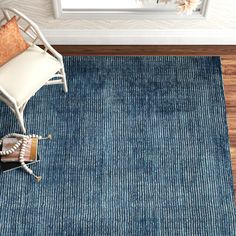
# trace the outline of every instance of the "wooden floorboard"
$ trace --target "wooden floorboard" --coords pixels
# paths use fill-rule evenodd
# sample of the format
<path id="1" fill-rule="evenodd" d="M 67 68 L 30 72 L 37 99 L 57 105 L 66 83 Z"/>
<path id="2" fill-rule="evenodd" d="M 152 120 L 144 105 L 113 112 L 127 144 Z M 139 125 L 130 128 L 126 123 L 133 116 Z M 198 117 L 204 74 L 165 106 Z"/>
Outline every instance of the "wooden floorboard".
<path id="1" fill-rule="evenodd" d="M 104 46 L 104 45 L 81 46 L 75 45 L 66 46 L 64 45 L 54 45 L 55 49 L 64 55 L 178 55 L 183 56 L 192 55 L 196 56 L 203 55 L 221 56 L 222 64 L 222 69 L 224 84 L 225 97 L 226 101 L 227 117 L 229 131 L 230 145 L 231 156 L 232 164 L 232 170 L 234 178 L 234 190 L 236 194 L 236 45 L 222 46 L 207 46 L 209 45 L 201 46 L 155 46 L 151 45 L 147 46 L 113 45 Z"/>
<path id="2" fill-rule="evenodd" d="M 127 45 L 54 45 L 54 48 L 60 52 L 65 55 L 236 55 L 236 46 L 232 45 L 222 46 L 210 46 L 206 45 L 202 46 L 190 46 L 192 45 L 184 46 L 166 46 L 146 45 L 148 46 L 138 45 L 133 46 Z"/>
<path id="3" fill-rule="evenodd" d="M 222 65 L 222 69 L 224 85 L 224 89 L 226 102 L 227 118 L 229 131 L 230 145 L 231 158 L 232 166 L 232 170 L 234 178 L 234 186 L 235 198 L 236 196 L 236 56 L 228 55 L 223 55 L 225 56 L 221 56 Z"/>

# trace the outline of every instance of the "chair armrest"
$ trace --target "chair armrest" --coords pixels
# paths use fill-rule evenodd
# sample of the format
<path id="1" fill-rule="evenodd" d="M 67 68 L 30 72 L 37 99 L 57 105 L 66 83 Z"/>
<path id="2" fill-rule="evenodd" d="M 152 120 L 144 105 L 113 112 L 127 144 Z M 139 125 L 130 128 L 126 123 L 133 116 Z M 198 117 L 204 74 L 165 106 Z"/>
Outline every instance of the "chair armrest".
<path id="1" fill-rule="evenodd" d="M 4 102 L 9 101 L 13 104 L 16 104 L 16 102 L 14 98 L 5 90 L 1 87 L 3 86 L 0 86 L 0 100 L 3 100 Z M 8 99 L 5 99 L 6 98 Z"/>

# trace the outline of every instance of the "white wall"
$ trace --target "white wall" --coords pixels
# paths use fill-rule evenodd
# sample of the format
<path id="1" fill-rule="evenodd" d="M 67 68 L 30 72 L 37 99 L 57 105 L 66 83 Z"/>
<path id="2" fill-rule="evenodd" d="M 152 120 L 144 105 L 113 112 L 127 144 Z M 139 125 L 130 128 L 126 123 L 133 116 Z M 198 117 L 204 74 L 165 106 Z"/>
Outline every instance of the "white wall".
<path id="1" fill-rule="evenodd" d="M 52 0 L 1 0 L 0 7 L 13 7 L 21 11 L 40 25 L 41 28 L 45 33 L 51 43 L 62 44 L 236 44 L 236 0 L 230 0 L 225 1 L 219 0 L 211 0 L 207 19 L 202 19 L 198 20 L 189 18 L 181 20 L 161 19 L 157 19 L 146 17 L 131 19 L 132 18 L 121 19 L 114 17 L 111 19 L 82 19 L 55 19 L 54 17 Z"/>

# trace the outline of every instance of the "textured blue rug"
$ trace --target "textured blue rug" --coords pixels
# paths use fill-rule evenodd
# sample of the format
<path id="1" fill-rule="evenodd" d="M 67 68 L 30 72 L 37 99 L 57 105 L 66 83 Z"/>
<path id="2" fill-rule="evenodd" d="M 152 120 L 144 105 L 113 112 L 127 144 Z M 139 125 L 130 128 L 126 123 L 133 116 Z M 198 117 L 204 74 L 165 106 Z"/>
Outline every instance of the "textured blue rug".
<path id="1" fill-rule="evenodd" d="M 235 229 L 236 221 L 231 168 L 223 89 L 220 64 L 220 59 L 216 57 L 65 57 L 65 63 L 69 86 L 69 93 L 65 95 L 61 86 L 43 87 L 29 103 L 25 111 L 26 124 L 29 133 L 47 134 L 52 133 L 55 138 L 51 141 L 41 141 L 39 154 L 43 160 L 32 168 L 37 173 L 43 175 L 43 181 L 37 185 L 32 178 L 21 170 L 1 174 L 0 191 L 0 235 L 31 235 L 107 235 L 118 236 L 122 235 L 143 236 L 147 235 L 212 236 L 223 236 L 236 235 Z M 6 106 L 0 104 L 0 125 L 1 135 L 19 130 L 16 120 Z"/>

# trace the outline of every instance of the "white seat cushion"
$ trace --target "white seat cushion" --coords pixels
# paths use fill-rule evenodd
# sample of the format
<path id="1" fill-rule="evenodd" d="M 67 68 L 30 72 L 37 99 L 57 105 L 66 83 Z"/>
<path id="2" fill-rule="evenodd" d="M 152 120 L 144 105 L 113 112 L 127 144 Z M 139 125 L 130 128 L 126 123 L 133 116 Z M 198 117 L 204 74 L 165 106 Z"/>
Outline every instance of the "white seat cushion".
<path id="1" fill-rule="evenodd" d="M 18 106 L 22 106 L 26 102 L 61 68 L 60 62 L 52 56 L 37 46 L 33 45 L 28 48 L 28 49 L 0 67 L 0 86 L 7 92 L 15 99 Z"/>

